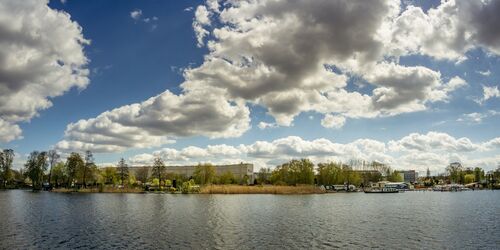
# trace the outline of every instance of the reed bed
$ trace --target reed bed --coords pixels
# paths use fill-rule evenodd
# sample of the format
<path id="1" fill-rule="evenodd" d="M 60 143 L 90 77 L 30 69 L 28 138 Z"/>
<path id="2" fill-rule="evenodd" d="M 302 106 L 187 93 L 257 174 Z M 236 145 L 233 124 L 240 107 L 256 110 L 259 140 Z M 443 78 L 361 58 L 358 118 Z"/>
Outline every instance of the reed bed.
<path id="1" fill-rule="evenodd" d="M 208 185 L 201 188 L 200 193 L 207 194 L 318 194 L 325 193 L 325 191 L 311 185 L 289 186 L 265 185 L 252 186 L 232 185 Z"/>

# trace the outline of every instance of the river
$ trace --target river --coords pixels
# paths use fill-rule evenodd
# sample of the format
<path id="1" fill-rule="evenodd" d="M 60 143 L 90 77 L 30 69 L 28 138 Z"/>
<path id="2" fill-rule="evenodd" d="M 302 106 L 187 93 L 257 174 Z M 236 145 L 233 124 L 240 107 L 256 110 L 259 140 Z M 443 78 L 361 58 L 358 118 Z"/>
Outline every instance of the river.
<path id="1" fill-rule="evenodd" d="M 138 249 L 195 248 L 249 249 L 332 248 L 402 248 L 407 249 L 436 248 L 469 248 L 500 249 L 500 191 L 475 191 L 450 193 L 430 192 L 411 192 L 392 194 L 345 193 L 316 195 L 181 195 L 159 194 L 69 194 L 13 190 L 0 192 L 0 249 L 65 249 L 69 248 L 96 249 L 129 248 Z"/>

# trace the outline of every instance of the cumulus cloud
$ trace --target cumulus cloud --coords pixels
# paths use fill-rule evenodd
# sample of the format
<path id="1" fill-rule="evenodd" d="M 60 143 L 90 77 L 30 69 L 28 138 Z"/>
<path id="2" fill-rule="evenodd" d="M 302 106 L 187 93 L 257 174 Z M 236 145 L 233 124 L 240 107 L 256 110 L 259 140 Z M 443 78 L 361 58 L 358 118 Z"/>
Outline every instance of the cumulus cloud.
<path id="1" fill-rule="evenodd" d="M 78 150 L 79 147 L 92 148 L 97 152 L 107 152 L 122 151 L 128 148 L 141 148 L 159 146 L 168 142 L 167 137 L 181 137 L 197 135 L 202 135 L 213 138 L 239 137 L 249 128 L 249 110 L 244 104 L 229 102 L 213 92 L 209 94 L 204 92 L 194 91 L 179 95 L 175 95 L 169 91 L 166 91 L 143 102 L 125 106 L 103 113 L 95 118 L 80 121 L 68 125 L 65 134 L 65 139 L 55 146 L 62 150 Z"/>
<path id="2" fill-rule="evenodd" d="M 263 130 L 267 128 L 276 128 L 279 126 L 275 123 L 259 122 L 258 127 L 259 129 Z"/>
<path id="3" fill-rule="evenodd" d="M 135 20 L 139 20 L 142 16 L 142 10 L 138 9 L 134 10 L 130 12 L 130 17 Z"/>
<path id="4" fill-rule="evenodd" d="M 425 12 L 421 8 L 410 5 L 396 18 L 391 31 L 391 43 L 387 48 L 395 54 L 405 54 L 410 53 L 427 55 L 439 59 L 456 60 L 461 61 L 466 59 L 465 53 L 470 50 L 477 47 L 481 47 L 495 54 L 500 54 L 500 34 L 499 27 L 500 19 L 498 15 L 500 8 L 500 1 L 483 1 L 451 0 L 449 1 L 443 1 L 440 5 Z"/>
<path id="5" fill-rule="evenodd" d="M 483 97 L 481 101 L 481 103 L 482 103 L 492 98 L 500 98 L 500 92 L 498 88 L 498 86 L 483 86 Z"/>
<path id="6" fill-rule="evenodd" d="M 321 119 L 321 124 L 323 127 L 330 128 L 338 129 L 343 127 L 345 123 L 346 119 L 342 116 L 338 116 L 330 114 L 326 114 L 322 120 Z"/>
<path id="7" fill-rule="evenodd" d="M 222 4 L 217 1 L 210 1 L 195 8 L 193 24 L 198 46 L 206 46 L 209 52 L 198 67 L 184 69 L 183 75 L 186 80 L 180 85 L 181 91 L 178 95 L 167 92 L 152 98 L 150 102 L 168 97 L 183 108 L 170 105 L 155 105 L 135 104 L 114 110 L 100 116 L 106 116 L 112 123 L 141 130 L 149 136 L 162 136 L 179 137 L 197 135 L 212 137 L 236 137 L 248 130 L 250 119 L 248 105 L 260 105 L 273 117 L 277 126 L 291 126 L 296 116 L 304 112 L 311 111 L 326 115 L 321 124 L 334 127 L 344 123 L 346 118 L 370 118 L 395 115 L 428 109 L 431 103 L 449 100 L 452 92 L 467 84 L 459 76 L 446 76 L 446 82 L 440 72 L 423 66 L 410 66 L 398 64 L 401 57 L 417 54 L 459 62 L 465 58 L 465 53 L 474 47 L 480 47 L 492 53 L 497 53 L 496 40 L 495 17 L 490 15 L 498 6 L 494 1 L 478 1 L 472 4 L 465 1 L 446 1 L 426 12 L 418 7 L 410 6 L 403 10 L 399 0 L 373 0 L 369 5 L 364 1 L 353 0 L 281 1 L 258 0 L 254 1 L 229 1 Z M 66 141 L 81 141 L 74 133 L 87 134 L 94 131 L 91 126 L 70 126 L 66 132 Z M 348 88 L 347 83 L 354 77 L 361 78 L 370 87 L 368 91 L 360 92 Z M 186 114 L 184 107 L 196 109 L 196 115 Z M 488 37 L 482 25 L 489 27 L 487 31 L 493 33 Z M 265 128 L 267 123 L 260 123 L 258 127 Z M 151 145 L 156 145 L 157 140 L 151 140 Z M 100 144 L 100 140 L 94 140 L 95 145 Z M 481 14 L 492 18 L 480 18 Z M 470 7 L 473 11 L 464 11 Z"/>
<path id="8" fill-rule="evenodd" d="M 204 5 L 201 5 L 196 8 L 194 21 L 193 22 L 193 28 L 196 36 L 197 42 L 197 46 L 201 48 L 204 44 L 204 39 L 209 33 L 209 31 L 204 28 L 204 26 L 208 26 L 211 24 L 210 17 L 210 13 Z"/>
<path id="9" fill-rule="evenodd" d="M 259 141 L 246 145 L 232 146 L 224 144 L 201 147 L 190 146 L 182 149 L 164 148 L 149 154 L 145 153 L 133 156 L 129 160 L 136 165 L 145 165 L 152 164 L 154 157 L 161 157 L 170 165 L 195 164 L 199 162 L 226 163 L 236 163 L 242 161 L 253 162 L 259 167 L 272 167 L 294 158 L 309 158 L 315 163 L 331 161 L 342 162 L 350 162 L 354 160 L 369 161 L 375 161 L 391 165 L 394 169 L 415 169 L 419 171 L 425 171 L 428 167 L 433 171 L 443 171 L 450 162 L 459 161 L 466 165 L 482 162 L 487 169 L 493 169 L 500 162 L 497 156 L 478 157 L 474 155 L 479 152 L 497 152 L 500 147 L 500 137 L 488 141 L 475 143 L 466 137 L 456 138 L 445 133 L 430 132 L 426 134 L 413 133 L 398 140 L 393 140 L 386 143 L 370 139 L 360 139 L 347 143 L 337 143 L 331 140 L 323 138 L 312 140 L 306 140 L 296 136 L 290 136 L 269 141 Z"/>
<path id="10" fill-rule="evenodd" d="M 381 64 L 377 65 L 374 71 L 367 74 L 365 78 L 377 86 L 373 91 L 372 101 L 374 106 L 382 112 L 391 114 L 421 110 L 426 109 L 425 102 L 445 101 L 448 97 L 448 93 L 466 84 L 464 80 L 459 77 L 454 77 L 447 84 L 442 83 L 440 73 L 422 66 L 410 67 L 401 66 L 392 63 L 390 64 Z"/>
<path id="11" fill-rule="evenodd" d="M 473 143 L 469 138 L 463 137 L 457 139 L 445 133 L 434 132 L 430 132 L 426 134 L 413 133 L 400 139 L 396 141 L 391 141 L 388 143 L 390 150 L 395 151 L 426 152 L 435 152 L 440 150 L 444 151 L 455 152 L 469 152 L 483 149 L 482 145 Z"/>
<path id="12" fill-rule="evenodd" d="M 500 137 L 496 137 L 498 138 L 495 138 L 485 143 L 484 144 L 485 147 L 492 149 L 496 148 L 500 148 Z"/>
<path id="13" fill-rule="evenodd" d="M 61 95 L 73 87 L 84 89 L 87 85 L 89 72 L 86 68 L 88 60 L 83 51 L 83 46 L 91 42 L 83 37 L 81 28 L 76 22 L 72 21 L 66 12 L 52 9 L 47 6 L 47 1 L 7 1 L 0 2 L 0 120 L 1 126 L 0 141 L 4 142 L 21 138 L 21 131 L 17 123 L 27 121 L 38 115 L 40 111 L 52 106 L 51 98 Z"/>
<path id="14" fill-rule="evenodd" d="M 6 121 L 0 118 L 0 142 L 8 142 L 17 139 L 21 139 L 22 137 L 22 132 L 20 128 L 17 124 L 13 124 Z"/>

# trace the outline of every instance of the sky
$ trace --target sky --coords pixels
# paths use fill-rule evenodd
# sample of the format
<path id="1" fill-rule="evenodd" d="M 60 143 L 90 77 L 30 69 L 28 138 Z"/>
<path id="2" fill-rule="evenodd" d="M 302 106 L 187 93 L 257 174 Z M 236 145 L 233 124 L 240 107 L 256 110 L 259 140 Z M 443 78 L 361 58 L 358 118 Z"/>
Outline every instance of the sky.
<path id="1" fill-rule="evenodd" d="M 181 1 L 103 1 L 99 0 L 27 1 L 8 0 L 0 2 L 0 148 L 13 148 L 16 153 L 16 168 L 21 167 L 30 151 L 55 149 L 63 155 L 91 150 L 99 165 L 115 164 L 122 157 L 131 165 L 151 164 L 155 157 L 162 157 L 167 164 L 178 165 L 202 162 L 221 163 L 252 162 L 257 168 L 275 166 L 291 159 L 310 158 L 314 163 L 327 162 L 377 161 L 388 164 L 395 169 L 414 169 L 422 173 L 429 168 L 433 174 L 441 173 L 449 163 L 459 161 L 466 167 L 481 167 L 487 170 L 496 169 L 500 162 L 500 1 L 404 1 L 392 0 L 356 1 L 327 0 Z"/>

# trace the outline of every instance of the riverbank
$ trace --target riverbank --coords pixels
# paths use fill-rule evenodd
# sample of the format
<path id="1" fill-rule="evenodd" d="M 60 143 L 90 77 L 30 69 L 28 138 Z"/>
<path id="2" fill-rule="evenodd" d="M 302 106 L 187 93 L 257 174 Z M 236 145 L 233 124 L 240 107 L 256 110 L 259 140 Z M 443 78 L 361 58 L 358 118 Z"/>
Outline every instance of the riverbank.
<path id="1" fill-rule="evenodd" d="M 88 188 L 74 189 L 60 188 L 51 190 L 51 192 L 60 193 L 146 193 L 143 189 L 133 188 L 110 188 L 106 187 L 102 189 L 96 188 Z"/>
<path id="2" fill-rule="evenodd" d="M 192 193 L 209 194 L 320 194 L 325 193 L 325 191 L 315 186 L 310 185 L 292 186 L 257 185 L 257 186 L 227 185 L 208 185 L 200 188 L 199 192 L 194 192 Z M 95 188 L 69 189 L 65 188 L 53 189 L 52 192 L 61 193 L 181 193 L 180 191 L 174 192 L 163 191 L 161 192 L 149 192 L 139 188 L 127 188 L 105 187 L 101 189 Z"/>
<path id="3" fill-rule="evenodd" d="M 233 185 L 209 185 L 201 187 L 200 193 L 205 194 L 320 194 L 325 193 L 325 191 L 315 186 L 310 185 L 292 186 L 286 186 L 264 185 L 249 186 Z"/>

